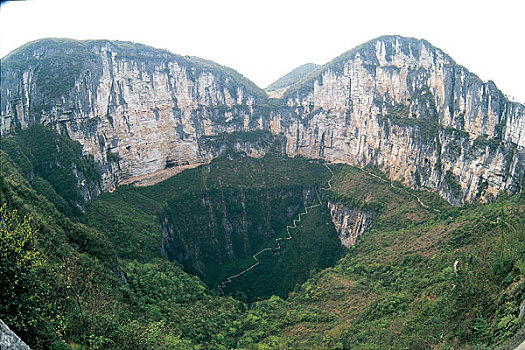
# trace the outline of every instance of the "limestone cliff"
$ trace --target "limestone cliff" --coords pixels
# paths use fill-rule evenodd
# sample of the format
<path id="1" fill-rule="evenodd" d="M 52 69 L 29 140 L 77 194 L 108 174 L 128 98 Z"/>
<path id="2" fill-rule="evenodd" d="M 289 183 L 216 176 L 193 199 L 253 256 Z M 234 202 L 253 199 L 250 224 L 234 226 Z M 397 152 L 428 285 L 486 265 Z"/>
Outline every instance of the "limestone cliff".
<path id="1" fill-rule="evenodd" d="M 394 36 L 388 36 L 373 40 L 342 55 L 321 68 L 305 82 L 291 88 L 284 95 L 288 109 L 273 112 L 270 121 L 271 132 L 286 135 L 288 154 L 319 158 L 361 166 L 371 164 L 390 174 L 391 179 L 399 180 L 412 187 L 436 190 L 454 205 L 496 195 L 501 191 L 516 192 L 523 182 L 525 167 L 525 106 L 508 100 L 491 81 L 484 83 L 476 76 L 457 64 L 447 55 L 425 41 Z"/>
<path id="2" fill-rule="evenodd" d="M 217 188 L 211 188 L 200 194 L 190 193 L 168 202 L 167 209 L 159 216 L 163 233 L 162 252 L 167 259 L 179 261 L 185 268 L 198 274 L 208 282 L 217 275 L 217 269 L 234 259 L 246 258 L 256 253 L 265 242 L 282 234 L 283 228 L 306 206 L 310 205 L 315 198 L 313 189 L 294 185 L 259 189 L 247 189 L 233 187 L 227 184 L 222 184 Z"/>
<path id="3" fill-rule="evenodd" d="M 1 107 L 1 129 L 4 134 L 33 123 L 48 124 L 82 144 L 86 154 L 91 154 L 104 170 L 102 189 L 108 190 L 118 183 L 180 165 L 189 166 L 209 161 L 225 150 L 219 145 L 210 148 L 208 140 L 221 140 L 221 135 L 241 132 L 266 130 L 285 139 L 285 152 L 291 156 L 299 155 L 355 165 L 374 165 L 413 188 L 435 190 L 455 205 L 480 199 L 485 200 L 503 191 L 514 193 L 521 188 L 525 170 L 525 106 L 508 100 L 492 82 L 483 82 L 440 50 L 425 41 L 394 36 L 387 36 L 370 41 L 340 56 L 288 89 L 281 100 L 268 99 L 263 91 L 234 71 L 205 60 L 177 55 L 138 44 L 106 41 L 81 41 L 50 39 L 29 43 L 2 59 Z M 264 140 L 239 142 L 232 147 L 259 156 L 265 153 Z"/>
<path id="4" fill-rule="evenodd" d="M 355 244 L 357 240 L 371 225 L 378 213 L 371 210 L 366 210 L 358 208 L 349 208 L 341 203 L 328 200 L 328 207 L 332 221 L 338 234 L 339 239 L 342 245 L 348 248 Z"/>
<path id="5" fill-rule="evenodd" d="M 95 161 L 106 166 L 103 188 L 108 189 L 123 180 L 154 172 L 176 164 L 189 164 L 207 162 L 211 156 L 199 148 L 198 139 L 227 132 L 263 129 L 262 118 L 254 114 L 253 105 L 265 97 L 264 92 L 233 70 L 202 59 L 180 56 L 138 44 L 106 41 L 77 41 L 62 39 L 48 39 L 26 44 L 2 60 L 2 79 L 1 96 L 2 134 L 33 123 L 48 124 L 82 144 L 85 152 L 94 156 Z"/>

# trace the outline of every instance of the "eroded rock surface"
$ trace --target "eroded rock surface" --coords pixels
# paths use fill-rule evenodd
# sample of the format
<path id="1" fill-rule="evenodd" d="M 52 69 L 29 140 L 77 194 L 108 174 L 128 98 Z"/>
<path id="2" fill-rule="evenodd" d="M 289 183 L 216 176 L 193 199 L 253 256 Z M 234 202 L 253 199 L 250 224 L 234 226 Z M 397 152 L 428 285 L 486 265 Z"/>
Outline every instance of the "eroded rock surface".
<path id="1" fill-rule="evenodd" d="M 348 248 L 355 244 L 358 239 L 371 225 L 377 214 L 375 211 L 365 210 L 358 208 L 350 208 L 339 202 L 328 201 L 328 208 L 334 225 L 342 245 Z"/>
<path id="2" fill-rule="evenodd" d="M 514 193 L 520 190 L 525 170 L 525 105 L 508 100 L 492 82 L 484 82 L 426 41 L 387 35 L 373 40 L 345 53 L 287 91 L 279 101 L 268 99 L 262 90 L 232 70 L 201 59 L 180 56 L 138 44 L 104 41 L 43 40 L 28 44 L 2 59 L 1 128 L 3 135 L 34 123 L 48 124 L 82 144 L 86 154 L 91 154 L 104 170 L 101 188 L 108 191 L 119 183 L 174 167 L 205 163 L 224 153 L 223 140 L 225 144 L 241 134 L 252 132 L 254 137 L 234 142 L 233 148 L 251 155 L 263 156 L 268 149 L 261 138 L 264 130 L 284 138 L 284 150 L 287 155 L 317 158 L 360 166 L 373 165 L 388 173 L 393 180 L 398 180 L 413 188 L 437 191 L 450 202 L 457 205 L 478 200 L 485 201 L 503 192 Z M 209 147 L 209 139 L 215 140 L 214 147 Z"/>

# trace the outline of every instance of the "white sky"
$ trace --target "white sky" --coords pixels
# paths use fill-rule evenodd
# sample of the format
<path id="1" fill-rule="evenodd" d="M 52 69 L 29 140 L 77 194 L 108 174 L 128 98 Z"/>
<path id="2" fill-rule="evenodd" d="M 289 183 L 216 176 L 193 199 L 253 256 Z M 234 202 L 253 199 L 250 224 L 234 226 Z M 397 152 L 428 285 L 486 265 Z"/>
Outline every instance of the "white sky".
<path id="1" fill-rule="evenodd" d="M 0 8 L 0 57 L 26 42 L 46 37 L 66 37 L 78 39 L 114 39 L 132 41 L 170 50 L 175 53 L 202 57 L 235 69 L 263 88 L 295 67 L 308 62 L 323 64 L 355 46 L 381 35 L 396 34 L 426 39 L 443 50 L 459 63 L 484 80 L 493 80 L 504 93 L 525 103 L 525 0 L 432 0 L 316 0 L 199 0 L 171 1 L 149 0 L 144 1 L 122 0 L 31 0 L 3 2 Z"/>

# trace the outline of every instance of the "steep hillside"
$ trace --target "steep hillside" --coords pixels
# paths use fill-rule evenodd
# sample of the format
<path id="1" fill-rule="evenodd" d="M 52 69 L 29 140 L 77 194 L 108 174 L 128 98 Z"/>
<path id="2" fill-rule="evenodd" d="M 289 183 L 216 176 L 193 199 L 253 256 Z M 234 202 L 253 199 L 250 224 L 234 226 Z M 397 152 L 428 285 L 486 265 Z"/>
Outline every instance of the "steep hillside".
<path id="1" fill-rule="evenodd" d="M 381 203 L 382 210 L 371 228 L 335 267 L 326 269 L 313 277 L 297 291 L 289 296 L 287 302 L 295 307 L 310 312 L 325 313 L 326 320 L 295 322 L 276 332 L 279 344 L 284 344 L 291 349 L 478 349 L 515 349 L 525 338 L 525 202 L 522 194 L 500 199 L 492 204 L 452 208 L 421 193 L 413 192 L 395 183 L 393 189 L 389 183 L 358 169 L 342 167 L 337 173 L 331 195 L 346 199 L 346 203 L 359 203 L 368 198 L 371 203 Z M 367 187 L 356 187 L 360 183 Z M 263 342 L 272 341 L 267 337 Z"/>

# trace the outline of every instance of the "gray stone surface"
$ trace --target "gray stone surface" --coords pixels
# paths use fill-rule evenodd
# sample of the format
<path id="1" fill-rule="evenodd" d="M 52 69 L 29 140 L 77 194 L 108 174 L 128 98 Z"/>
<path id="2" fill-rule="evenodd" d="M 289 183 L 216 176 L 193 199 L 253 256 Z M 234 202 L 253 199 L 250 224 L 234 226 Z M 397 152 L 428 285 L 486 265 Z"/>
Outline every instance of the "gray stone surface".
<path id="1" fill-rule="evenodd" d="M 358 239 L 372 223 L 377 214 L 377 213 L 369 210 L 365 210 L 358 208 L 347 207 L 339 202 L 335 202 L 328 200 L 328 208 L 337 233 L 342 245 L 348 248 L 355 244 Z"/>
<path id="2" fill-rule="evenodd" d="M 1 319 L 0 322 L 0 350 L 29 350 L 30 348 L 13 332 L 10 329 Z"/>
<path id="3" fill-rule="evenodd" d="M 288 154 L 319 158 L 361 166 L 371 164 L 390 174 L 391 178 L 402 182 L 411 187 L 437 191 L 450 202 L 457 205 L 479 199 L 483 201 L 504 191 L 512 193 L 517 191 L 525 169 L 525 106 L 508 100 L 492 82 L 483 82 L 476 76 L 457 64 L 447 55 L 425 41 L 394 36 L 376 39 L 344 54 L 304 85 L 285 94 L 290 110 L 273 113 L 270 122 L 272 132 L 286 135 Z"/>
<path id="4" fill-rule="evenodd" d="M 525 350 L 525 341 L 524 341 L 519 345 L 513 350 Z"/>

